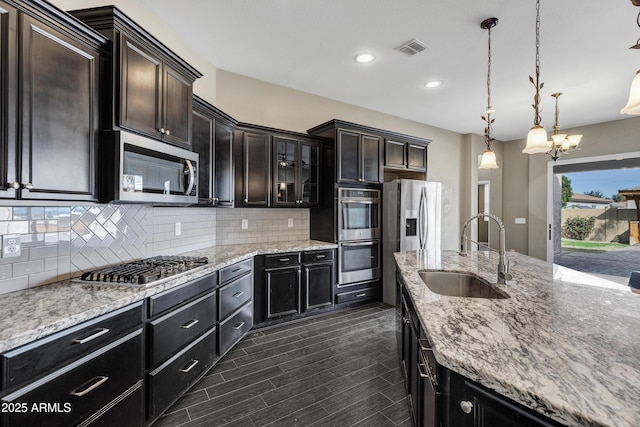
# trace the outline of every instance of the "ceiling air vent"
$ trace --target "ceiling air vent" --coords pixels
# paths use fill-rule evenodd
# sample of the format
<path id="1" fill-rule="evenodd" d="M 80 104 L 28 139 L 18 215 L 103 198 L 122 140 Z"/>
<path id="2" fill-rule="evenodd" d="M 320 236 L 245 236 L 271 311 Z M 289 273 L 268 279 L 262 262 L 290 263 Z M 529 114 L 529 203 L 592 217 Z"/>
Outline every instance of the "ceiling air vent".
<path id="1" fill-rule="evenodd" d="M 417 39 L 413 39 L 396 48 L 399 51 L 407 55 L 412 56 L 423 51 L 427 49 L 427 47 L 424 43 Z"/>

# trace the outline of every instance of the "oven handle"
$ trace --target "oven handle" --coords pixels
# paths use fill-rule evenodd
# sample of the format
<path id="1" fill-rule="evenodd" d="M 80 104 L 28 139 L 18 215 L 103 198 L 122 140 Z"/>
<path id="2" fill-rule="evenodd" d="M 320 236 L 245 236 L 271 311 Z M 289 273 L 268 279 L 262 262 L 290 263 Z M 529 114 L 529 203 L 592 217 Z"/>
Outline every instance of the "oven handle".
<path id="1" fill-rule="evenodd" d="M 185 174 L 188 175 L 188 181 L 187 188 L 184 194 L 189 196 L 195 184 L 195 169 L 191 161 L 187 159 L 184 159 L 188 172 Z"/>
<path id="2" fill-rule="evenodd" d="M 363 200 L 345 199 L 339 199 L 340 203 L 347 204 L 379 204 L 379 200 Z"/>
<path id="3" fill-rule="evenodd" d="M 340 246 L 354 247 L 363 246 L 372 246 L 377 244 L 377 242 L 362 242 L 358 243 L 340 243 Z"/>

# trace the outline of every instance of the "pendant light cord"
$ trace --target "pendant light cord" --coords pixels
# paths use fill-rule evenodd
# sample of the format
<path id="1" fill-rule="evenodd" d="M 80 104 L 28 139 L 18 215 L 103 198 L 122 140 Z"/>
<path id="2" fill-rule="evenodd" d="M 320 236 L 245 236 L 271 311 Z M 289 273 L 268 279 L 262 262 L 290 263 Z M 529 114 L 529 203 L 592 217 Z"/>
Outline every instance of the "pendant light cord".
<path id="1" fill-rule="evenodd" d="M 491 26 L 489 26 L 488 31 L 488 60 L 487 83 L 487 107 L 486 111 L 487 117 L 487 128 L 485 132 L 485 140 L 488 149 L 491 149 L 492 141 L 491 135 L 492 125 L 492 121 L 491 116 L 492 112 L 491 99 Z"/>
<path id="2" fill-rule="evenodd" d="M 535 85 L 536 91 L 534 97 L 534 102 L 533 107 L 535 111 L 534 121 L 534 125 L 539 125 L 541 121 L 540 113 L 539 109 L 540 97 L 540 90 L 543 88 L 544 84 L 539 82 L 540 74 L 540 54 L 539 56 L 540 38 L 539 34 L 540 32 L 540 2 L 541 1 L 537 0 L 536 5 L 536 53 L 535 57 L 536 77 L 535 82 L 530 75 L 529 78 L 530 82 Z"/>

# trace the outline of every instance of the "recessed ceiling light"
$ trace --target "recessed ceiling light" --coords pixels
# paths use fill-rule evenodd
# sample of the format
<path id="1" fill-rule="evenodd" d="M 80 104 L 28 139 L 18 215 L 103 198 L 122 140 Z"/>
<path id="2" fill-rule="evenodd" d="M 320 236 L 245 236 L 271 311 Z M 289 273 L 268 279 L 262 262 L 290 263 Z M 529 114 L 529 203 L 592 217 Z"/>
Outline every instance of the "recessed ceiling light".
<path id="1" fill-rule="evenodd" d="M 356 56 L 355 60 L 360 63 L 369 63 L 375 60 L 375 55 L 371 53 L 363 53 Z"/>
<path id="2" fill-rule="evenodd" d="M 430 81 L 426 83 L 423 85 L 427 88 L 434 88 L 439 86 L 443 83 L 440 81 Z"/>

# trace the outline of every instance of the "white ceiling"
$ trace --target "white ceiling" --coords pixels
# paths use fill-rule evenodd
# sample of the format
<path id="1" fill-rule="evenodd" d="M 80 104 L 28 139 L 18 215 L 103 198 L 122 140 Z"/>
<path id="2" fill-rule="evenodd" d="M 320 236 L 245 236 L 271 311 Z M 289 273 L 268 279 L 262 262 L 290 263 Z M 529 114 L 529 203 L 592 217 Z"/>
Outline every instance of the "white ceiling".
<path id="1" fill-rule="evenodd" d="M 533 122 L 533 87 L 527 77 L 535 73 L 535 0 L 216 0 L 142 0 L 171 28 L 218 68 L 299 90 L 457 132 L 483 134 L 484 123 L 480 118 L 486 105 L 487 31 L 480 28 L 480 22 L 489 17 L 498 17 L 499 23 L 492 31 L 492 103 L 495 110 L 494 137 L 506 141 L 525 137 Z M 628 49 L 640 36 L 636 18 L 640 9 L 627 0 L 541 0 L 540 52 L 542 91 L 542 123 L 550 132 L 554 119 L 554 100 L 549 94 L 560 91 L 560 124 L 563 129 L 625 118 L 618 111 L 626 104 L 631 80 L 640 66 L 640 51 Z M 411 57 L 393 49 L 414 38 L 421 39 L 430 49 Z M 363 51 L 375 52 L 378 60 L 366 65 L 355 63 L 354 56 Z M 431 79 L 443 80 L 443 85 L 435 89 L 425 89 L 422 84 Z"/>

